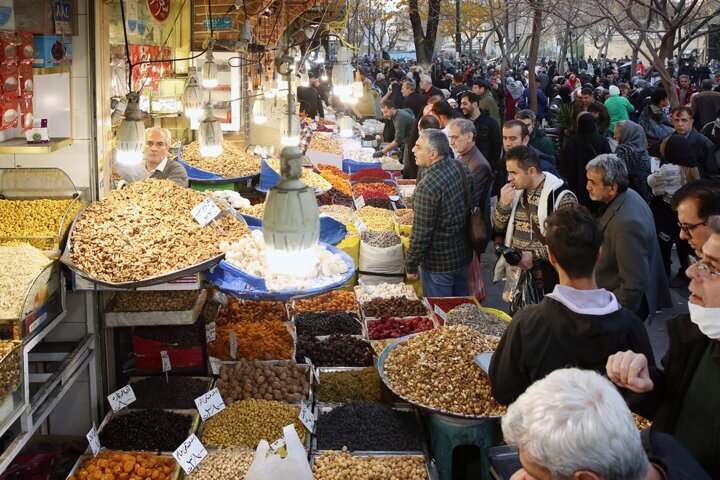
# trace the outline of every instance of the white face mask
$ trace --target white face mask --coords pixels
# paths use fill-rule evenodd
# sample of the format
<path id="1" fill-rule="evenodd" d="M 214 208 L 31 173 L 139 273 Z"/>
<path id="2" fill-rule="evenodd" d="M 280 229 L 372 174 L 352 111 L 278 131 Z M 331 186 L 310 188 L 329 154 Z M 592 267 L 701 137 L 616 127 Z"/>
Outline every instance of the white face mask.
<path id="1" fill-rule="evenodd" d="M 691 321 L 697 325 L 703 334 L 711 339 L 716 340 L 720 339 L 720 308 L 709 308 L 700 306 L 689 302 L 688 304 Z"/>

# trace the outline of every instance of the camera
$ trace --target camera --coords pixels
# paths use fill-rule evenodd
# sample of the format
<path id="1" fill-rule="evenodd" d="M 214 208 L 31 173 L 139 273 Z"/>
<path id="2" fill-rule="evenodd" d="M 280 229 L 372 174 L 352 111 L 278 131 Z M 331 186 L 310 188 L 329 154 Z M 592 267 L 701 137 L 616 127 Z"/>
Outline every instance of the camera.
<path id="1" fill-rule="evenodd" d="M 508 265 L 512 266 L 516 266 L 522 259 L 522 254 L 519 250 L 505 246 L 505 245 L 500 244 L 495 247 L 497 253 L 503 256 Z"/>

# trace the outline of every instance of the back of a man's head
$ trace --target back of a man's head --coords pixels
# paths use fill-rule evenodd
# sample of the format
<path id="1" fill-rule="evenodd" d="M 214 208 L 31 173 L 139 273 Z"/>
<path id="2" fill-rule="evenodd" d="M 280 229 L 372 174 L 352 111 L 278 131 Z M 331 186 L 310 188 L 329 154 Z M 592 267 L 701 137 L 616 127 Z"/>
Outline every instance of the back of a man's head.
<path id="1" fill-rule="evenodd" d="M 502 419 L 502 430 L 507 443 L 517 445 L 526 462 L 547 469 L 555 480 L 566 479 L 580 471 L 591 472 L 603 479 L 639 480 L 645 478 L 649 467 L 648 459 L 643 449 L 639 431 L 625 402 L 614 386 L 605 378 L 595 372 L 571 368 L 557 370 L 531 385 L 508 409 L 507 413 Z"/>
<path id="2" fill-rule="evenodd" d="M 548 216 L 545 224 L 546 230 L 546 245 L 559 266 L 571 279 L 591 278 L 600 248 L 603 242 L 603 232 L 601 226 L 595 217 L 584 206 L 576 205 L 559 209 Z"/>

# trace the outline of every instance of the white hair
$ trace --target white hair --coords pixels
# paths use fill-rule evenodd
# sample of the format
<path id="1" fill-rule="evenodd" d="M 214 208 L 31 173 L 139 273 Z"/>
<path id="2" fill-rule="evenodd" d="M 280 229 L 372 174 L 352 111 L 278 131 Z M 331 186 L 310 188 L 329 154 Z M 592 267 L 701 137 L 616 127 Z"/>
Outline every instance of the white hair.
<path id="1" fill-rule="evenodd" d="M 608 186 L 617 185 L 620 192 L 624 191 L 628 189 L 629 185 L 629 178 L 626 163 L 614 154 L 600 154 L 586 164 L 586 171 L 601 172 L 604 186 Z"/>
<path id="2" fill-rule="evenodd" d="M 163 136 L 163 140 L 168 147 L 171 142 L 171 134 L 170 130 L 166 128 L 156 127 L 152 127 L 145 130 L 146 140 L 150 133 L 159 132 Z"/>
<path id="3" fill-rule="evenodd" d="M 502 427 L 505 441 L 510 444 L 517 444 L 528 460 L 549 470 L 555 479 L 561 480 L 568 479 L 577 471 L 588 470 L 603 478 L 631 480 L 644 479 L 649 467 L 648 459 L 643 449 L 639 431 L 625 402 L 615 387 L 605 378 L 595 372 L 572 368 L 557 370 L 531 385 L 508 409 L 507 413 L 502 419 Z"/>
<path id="4" fill-rule="evenodd" d="M 430 76 L 426 75 L 421 75 L 420 77 L 420 81 L 422 81 L 428 84 L 432 85 L 432 79 Z"/>

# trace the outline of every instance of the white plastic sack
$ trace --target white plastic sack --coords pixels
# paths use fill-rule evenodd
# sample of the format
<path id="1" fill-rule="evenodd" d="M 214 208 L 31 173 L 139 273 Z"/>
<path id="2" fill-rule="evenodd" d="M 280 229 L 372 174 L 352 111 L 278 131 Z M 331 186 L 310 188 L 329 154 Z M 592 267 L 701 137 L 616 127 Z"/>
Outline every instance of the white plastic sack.
<path id="1" fill-rule="evenodd" d="M 293 424 L 284 427 L 283 431 L 288 456 L 282 458 L 278 455 L 268 455 L 269 445 L 266 440 L 261 440 L 257 447 L 254 459 L 246 475 L 244 480 L 277 480 L 281 479 L 304 480 L 314 480 L 307 458 L 307 454 L 301 442 Z"/>
<path id="2" fill-rule="evenodd" d="M 382 283 L 394 283 L 403 281 L 405 271 L 403 250 L 402 243 L 391 247 L 374 247 L 361 240 L 360 244 L 359 265 L 359 278 L 366 285 L 376 285 Z M 384 274 L 382 275 L 372 275 L 374 274 Z"/>

